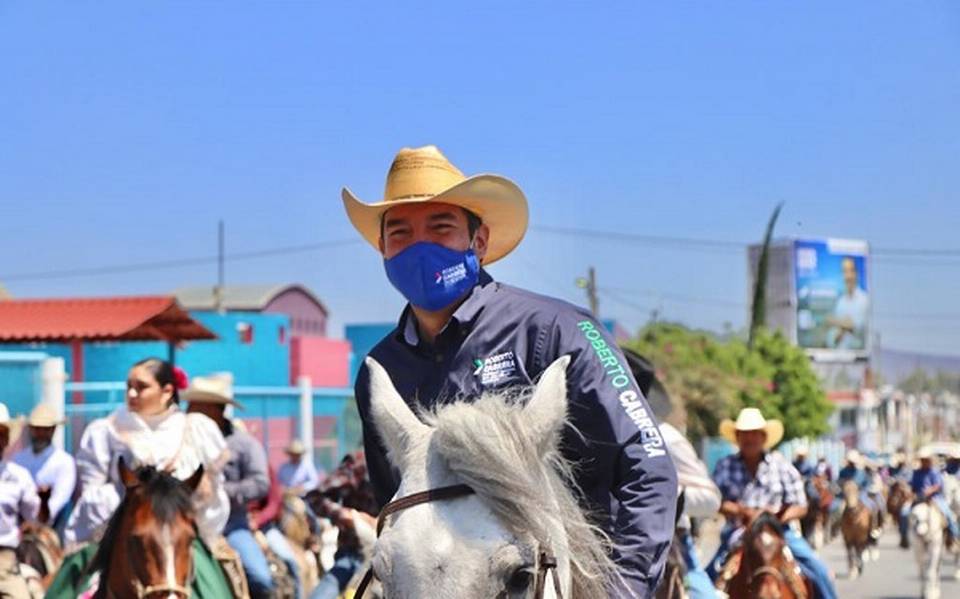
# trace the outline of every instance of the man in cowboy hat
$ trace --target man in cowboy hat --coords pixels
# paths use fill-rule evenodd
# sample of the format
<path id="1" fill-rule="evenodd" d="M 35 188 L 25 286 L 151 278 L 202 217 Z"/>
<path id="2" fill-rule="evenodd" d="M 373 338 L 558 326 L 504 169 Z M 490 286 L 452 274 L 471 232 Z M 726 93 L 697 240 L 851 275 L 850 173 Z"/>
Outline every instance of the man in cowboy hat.
<path id="1" fill-rule="evenodd" d="M 509 254 L 522 240 L 528 223 L 527 199 L 516 184 L 499 175 L 464 176 L 435 146 L 400 150 L 388 171 L 384 201 L 366 205 L 345 188 L 342 195 L 348 218 L 365 240 L 382 255 L 387 278 L 408 301 L 396 328 L 369 353 L 388 371 L 397 390 L 409 402 L 428 409 L 444 397 L 476 397 L 488 389 L 531 385 L 554 360 L 568 354 L 572 359 L 567 371 L 570 418 L 581 434 L 567 434 L 562 444 L 566 457 L 578 463 L 577 482 L 585 494 L 586 507 L 597 513 L 616 544 L 615 557 L 634 596 L 648 597 L 657 586 L 673 534 L 677 477 L 656 422 L 614 341 L 592 315 L 570 304 L 495 282 L 484 268 Z M 392 498 L 399 484 L 370 417 L 369 375 L 364 365 L 356 381 L 356 396 L 362 422 L 369 470 L 378 501 L 382 505 Z"/>
<path id="2" fill-rule="evenodd" d="M 783 525 L 784 539 L 804 574 L 813 584 L 816 594 L 821 599 L 835 599 L 837 595 L 828 571 L 802 536 L 789 526 L 791 522 L 804 516 L 808 507 L 800 474 L 780 453 L 770 451 L 783 437 L 783 424 L 778 420 L 766 420 L 758 408 L 743 408 L 735 422 L 726 418 L 720 425 L 720 434 L 739 448 L 739 452 L 721 459 L 715 467 L 714 479 L 723 497 L 720 511 L 728 520 L 721 534 L 720 546 L 707 571 L 716 580 L 737 532 L 763 511 L 774 513 Z"/>
<path id="3" fill-rule="evenodd" d="M 267 560 L 250 527 L 247 504 L 265 497 L 269 490 L 268 463 L 266 453 L 257 440 L 244 430 L 234 425 L 226 414 L 227 406 L 242 407 L 234 398 L 232 376 L 227 372 L 204 377 L 198 376 L 193 378 L 188 388 L 180 396 L 188 405 L 187 412 L 204 414 L 217 424 L 227 444 L 229 459 L 223 470 L 224 486 L 231 503 L 230 515 L 223 533 L 229 544 L 240 556 L 253 599 L 270 597 L 275 586 Z"/>
<path id="4" fill-rule="evenodd" d="M 0 597 L 10 597 L 39 598 L 43 596 L 43 591 L 35 572 L 20 564 L 15 551 L 20 542 L 19 520 L 32 521 L 36 519 L 41 504 L 35 486 L 28 470 L 3 458 L 8 446 L 17 443 L 22 427 L 22 419 L 11 419 L 7 406 L 0 402 Z M 27 577 L 28 572 L 37 578 Z"/>
<path id="5" fill-rule="evenodd" d="M 62 425 L 63 421 L 48 404 L 39 404 L 34 409 L 27 420 L 30 443 L 14 455 L 13 461 L 27 470 L 31 475 L 37 487 L 41 502 L 41 508 L 37 519 L 42 523 L 53 523 L 72 497 L 76 483 L 76 468 L 74 458 L 65 451 L 52 445 L 52 440 L 57 426 Z"/>
<path id="6" fill-rule="evenodd" d="M 944 480 L 938 469 L 933 466 L 934 452 L 928 447 L 922 447 L 918 454 L 920 465 L 912 474 L 910 482 L 916 501 L 930 501 L 938 507 L 947 520 L 950 535 L 947 540 L 948 546 L 960 540 L 960 530 L 958 526 L 957 519 L 950 507 L 944 492 Z"/>
<path id="7" fill-rule="evenodd" d="M 793 465 L 805 480 L 814 474 L 814 469 L 813 465 L 809 463 L 808 459 L 809 453 L 809 449 L 805 443 L 799 443 L 794 450 L 794 456 Z"/>
<path id="8" fill-rule="evenodd" d="M 292 492 L 301 497 L 310 491 L 316 489 L 319 483 L 319 475 L 310 457 L 304 458 L 306 449 L 302 441 L 298 439 L 293 439 L 285 450 L 289 460 L 281 465 L 277 474 L 277 478 L 281 486 L 286 490 Z"/>
<path id="9" fill-rule="evenodd" d="M 871 530 L 873 535 L 878 538 L 882 522 L 882 508 L 870 493 L 870 487 L 872 480 L 865 467 L 865 458 L 857 449 L 849 449 L 845 457 L 846 464 L 838 473 L 837 482 L 841 487 L 846 481 L 851 480 L 856 484 L 860 492 L 860 500 L 869 510 L 872 516 Z M 838 495 L 835 499 L 831 509 L 836 512 L 843 509 L 843 498 Z"/>

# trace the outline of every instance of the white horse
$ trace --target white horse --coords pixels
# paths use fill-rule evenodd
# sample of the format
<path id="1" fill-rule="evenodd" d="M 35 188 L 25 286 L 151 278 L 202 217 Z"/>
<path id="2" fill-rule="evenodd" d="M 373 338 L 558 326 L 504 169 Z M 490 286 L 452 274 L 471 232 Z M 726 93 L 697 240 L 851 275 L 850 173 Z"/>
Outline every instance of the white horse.
<path id="1" fill-rule="evenodd" d="M 621 580 L 609 556 L 610 541 L 586 520 L 571 489 L 570 465 L 561 458 L 557 446 L 567 420 L 566 369 L 570 358 L 564 357 L 550 365 L 533 391 L 520 396 L 515 393 L 486 394 L 472 402 L 457 401 L 417 418 L 397 392 L 384 368 L 369 358 L 372 415 L 390 460 L 402 475 L 396 498 L 455 485 L 469 485 L 474 494 L 429 500 L 394 512 L 386 520 L 373 554 L 372 566 L 386 597 L 456 597 L 465 599 L 530 598 L 542 575 L 544 598 L 584 599 L 602 597 Z M 555 556 L 557 579 L 546 573 L 545 553 Z"/>
<path id="2" fill-rule="evenodd" d="M 911 536 L 922 583 L 922 599 L 940 599 L 940 572 L 944 542 L 945 517 L 936 506 L 929 502 L 920 502 L 913 506 L 910 512 Z"/>
<path id="3" fill-rule="evenodd" d="M 949 506 L 955 516 L 960 514 L 960 481 L 955 475 L 949 475 L 945 473 L 943 477 L 944 481 L 943 491 Z M 951 552 L 954 558 L 954 576 L 955 580 L 960 580 L 960 539 L 954 539 Z"/>

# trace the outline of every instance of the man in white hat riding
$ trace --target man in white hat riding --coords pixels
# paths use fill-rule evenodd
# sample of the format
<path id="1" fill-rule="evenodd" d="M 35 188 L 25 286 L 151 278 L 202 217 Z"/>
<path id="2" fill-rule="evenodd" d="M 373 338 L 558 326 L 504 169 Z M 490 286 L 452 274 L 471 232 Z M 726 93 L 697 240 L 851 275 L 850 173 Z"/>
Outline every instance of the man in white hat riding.
<path id="1" fill-rule="evenodd" d="M 777 420 L 766 420 L 758 408 L 743 408 L 735 422 L 727 419 L 720 423 L 720 435 L 738 447 L 739 451 L 720 460 L 715 467 L 714 479 L 723 497 L 720 511 L 728 520 L 721 534 L 720 546 L 707 571 L 715 581 L 728 553 L 735 534 L 762 512 L 774 513 L 783 525 L 784 539 L 804 574 L 813 584 L 816 596 L 822 599 L 836 599 L 837 595 L 828 572 L 804 538 L 788 525 L 792 522 L 804 516 L 808 507 L 803 482 L 798 471 L 778 452 L 769 451 L 783 438 L 783 424 Z"/>
<path id="2" fill-rule="evenodd" d="M 918 454 L 920 465 L 918 469 L 914 470 L 911 476 L 910 485 L 915 497 L 915 502 L 927 501 L 933 503 L 943 514 L 947 520 L 950 536 L 947 541 L 949 545 L 957 542 L 960 537 L 960 531 L 956 516 L 951 509 L 944 492 L 944 482 L 942 474 L 934 465 L 934 452 L 928 447 L 922 447 Z M 909 510 L 905 511 L 909 514 Z"/>
<path id="3" fill-rule="evenodd" d="M 345 188 L 342 199 L 349 218 L 362 237 L 381 255 L 388 280 L 409 301 L 395 329 L 369 353 L 388 371 L 397 390 L 410 404 L 427 409 L 445 397 L 478 397 L 484 390 L 531 385 L 553 361 L 567 354 L 572 358 L 567 372 L 571 424 L 582 434 L 566 434 L 561 445 L 567 458 L 578 464 L 577 481 L 588 505 L 617 544 L 614 557 L 634 596 L 649 597 L 657 586 L 673 534 L 677 487 L 676 474 L 656 422 L 615 342 L 594 316 L 578 307 L 494 281 L 484 268 L 509 254 L 523 239 L 529 218 L 526 199 L 517 185 L 502 176 L 488 174 L 465 177 L 435 146 L 400 150 L 388 173 L 384 201 L 366 205 Z M 363 366 L 355 386 L 371 480 L 381 506 L 390 500 L 398 486 L 397 474 L 390 465 L 370 415 L 369 372 Z"/>
<path id="4" fill-rule="evenodd" d="M 223 469 L 224 487 L 230 499 L 230 514 L 223 533 L 231 547 L 239 554 L 249 585 L 251 599 L 266 599 L 272 596 L 274 583 L 266 556 L 252 533 L 249 522 L 247 504 L 265 497 L 269 490 L 269 478 L 266 453 L 258 441 L 245 431 L 235 427 L 226 414 L 227 406 L 240 407 L 233 394 L 233 378 L 228 372 L 205 377 L 195 376 L 181 397 L 188 403 L 187 413 L 200 413 L 212 419 L 217 425 L 226 441 L 230 459 Z"/>
<path id="5" fill-rule="evenodd" d="M 22 427 L 22 419 L 12 419 L 5 404 L 0 403 L 0 597 L 32 598 L 37 599 L 43 596 L 43 590 L 36 573 L 19 564 L 16 552 L 20 542 L 19 520 L 32 521 L 36 519 L 40 505 L 40 500 L 30 473 L 20 466 L 5 459 L 4 455 L 8 446 L 17 443 Z M 25 575 L 29 570 L 36 578 L 29 578 Z"/>
<path id="6" fill-rule="evenodd" d="M 61 511 L 71 499 L 76 485 L 76 468 L 74 458 L 65 451 L 54 446 L 52 442 L 57 426 L 62 425 L 63 421 L 48 404 L 39 404 L 32 411 L 27 422 L 30 444 L 15 454 L 12 460 L 28 471 L 36 484 L 41 501 L 41 507 L 38 519 L 41 523 L 53 525 Z"/>
<path id="7" fill-rule="evenodd" d="M 277 474 L 277 479 L 284 490 L 289 491 L 301 497 L 318 487 L 320 477 L 317 470 L 309 456 L 305 457 L 306 448 L 301 440 L 293 439 L 285 450 L 289 460 L 281 465 Z"/>

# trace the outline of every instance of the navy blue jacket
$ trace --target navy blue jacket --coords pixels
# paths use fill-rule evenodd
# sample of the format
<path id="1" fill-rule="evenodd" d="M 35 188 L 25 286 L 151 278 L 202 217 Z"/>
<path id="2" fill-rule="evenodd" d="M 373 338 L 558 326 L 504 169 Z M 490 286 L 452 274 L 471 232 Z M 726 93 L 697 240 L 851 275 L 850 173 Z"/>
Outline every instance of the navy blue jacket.
<path id="1" fill-rule="evenodd" d="M 583 507 L 600 516 L 598 523 L 610 533 L 616 544 L 614 556 L 633 592 L 640 597 L 652 596 L 661 575 L 673 534 L 677 491 L 676 473 L 654 418 L 615 342 L 588 312 L 567 303 L 495 282 L 484 271 L 478 283 L 431 346 L 419 342 L 413 317 L 408 306 L 395 329 L 369 353 L 386 369 L 399 393 L 411 405 L 428 407 L 451 398 L 479 396 L 485 389 L 534 384 L 540 375 L 556 358 L 571 355 L 567 376 L 570 418 L 583 437 L 568 432 L 562 439 L 562 454 L 578 465 L 577 480 L 589 504 Z M 363 366 L 356 382 L 356 397 L 362 422 L 368 469 L 380 506 L 388 502 L 398 489 L 398 474 L 389 464 L 370 417 L 369 372 Z"/>

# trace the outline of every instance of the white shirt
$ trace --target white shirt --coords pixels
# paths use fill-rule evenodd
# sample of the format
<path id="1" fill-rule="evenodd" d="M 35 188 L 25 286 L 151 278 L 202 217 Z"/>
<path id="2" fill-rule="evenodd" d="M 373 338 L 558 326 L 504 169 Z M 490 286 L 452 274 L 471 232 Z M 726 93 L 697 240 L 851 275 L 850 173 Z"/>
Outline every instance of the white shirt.
<path id="1" fill-rule="evenodd" d="M 864 349 L 869 301 L 866 293 L 857 286 L 852 295 L 844 292 L 838 300 L 835 306 L 833 315 L 835 319 L 842 320 L 849 319 L 853 326 L 853 332 L 842 331 L 837 327 L 832 328 L 830 332 L 830 341 L 832 346 L 841 349 Z"/>
<path id="2" fill-rule="evenodd" d="M 37 487 L 48 486 L 52 489 L 48 502 L 51 523 L 73 495 L 76 482 L 76 469 L 74 459 L 66 452 L 51 445 L 46 448 L 39 453 L 35 453 L 29 444 L 13 456 L 12 461 L 26 469 L 30 474 Z"/>
<path id="3" fill-rule="evenodd" d="M 690 517 L 708 517 L 718 513 L 721 503 L 721 493 L 709 474 L 705 465 L 697 456 L 692 444 L 673 426 L 665 422 L 660 424 L 661 434 L 669 450 L 678 474 L 678 485 L 684 492 L 684 515 Z"/>
<path id="4" fill-rule="evenodd" d="M 29 472 L 19 465 L 6 461 L 0 461 L 0 547 L 15 549 L 19 545 L 20 539 L 18 516 L 27 521 L 35 519 L 39 510 L 40 502 L 36 492 L 36 487 Z"/>
<path id="5" fill-rule="evenodd" d="M 283 488 L 302 487 L 304 493 L 315 489 L 319 483 L 319 479 L 317 471 L 310 460 L 306 458 L 301 458 L 300 462 L 296 464 L 289 462 L 282 464 L 277 474 L 277 478 Z"/>
<path id="6" fill-rule="evenodd" d="M 122 495 L 117 463 L 121 456 L 132 460 L 131 468 L 149 464 L 162 469 L 172 468 L 172 475 L 182 480 L 189 478 L 202 463 L 205 470 L 205 481 L 194 495 L 197 525 L 201 537 L 210 546 L 221 533 L 229 516 L 229 500 L 223 488 L 223 468 L 229 456 L 225 440 L 214 422 L 202 414 L 186 414 L 175 406 L 156 416 L 143 417 L 122 406 L 111 415 L 91 422 L 83 433 L 76 459 L 81 494 L 64 533 L 65 543 L 70 546 L 96 539 L 120 503 Z"/>

